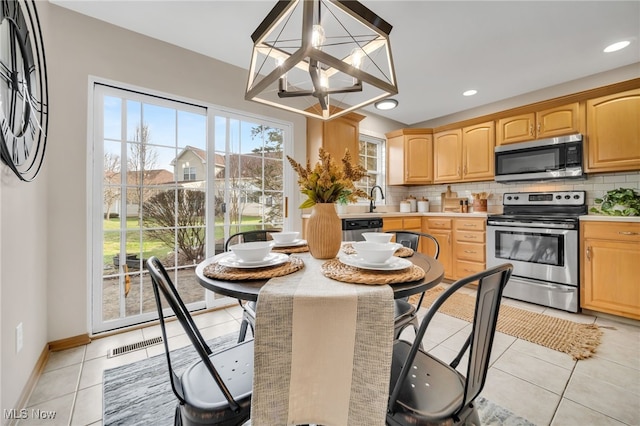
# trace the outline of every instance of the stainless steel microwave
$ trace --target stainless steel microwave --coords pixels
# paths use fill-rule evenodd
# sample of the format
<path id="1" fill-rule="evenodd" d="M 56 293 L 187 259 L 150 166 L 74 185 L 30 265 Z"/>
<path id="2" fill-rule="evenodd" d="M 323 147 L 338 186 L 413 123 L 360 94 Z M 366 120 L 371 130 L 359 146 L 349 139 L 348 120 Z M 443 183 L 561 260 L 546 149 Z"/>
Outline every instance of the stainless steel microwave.
<path id="1" fill-rule="evenodd" d="M 572 178 L 585 178 L 583 163 L 583 137 L 580 133 L 571 135 L 528 142 L 510 144 L 495 147 L 495 181 L 500 182 L 541 181 Z"/>

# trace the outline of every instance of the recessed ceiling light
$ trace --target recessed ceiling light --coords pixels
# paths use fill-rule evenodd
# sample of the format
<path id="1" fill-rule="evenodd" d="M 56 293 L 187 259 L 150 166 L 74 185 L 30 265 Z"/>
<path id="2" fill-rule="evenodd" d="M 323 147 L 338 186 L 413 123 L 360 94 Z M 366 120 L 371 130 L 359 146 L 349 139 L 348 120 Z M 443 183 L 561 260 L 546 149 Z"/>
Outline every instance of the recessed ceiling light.
<path id="1" fill-rule="evenodd" d="M 398 101 L 394 99 L 386 99 L 377 102 L 374 104 L 377 109 L 382 110 L 389 110 L 394 108 L 398 105 Z"/>
<path id="2" fill-rule="evenodd" d="M 469 90 L 468 90 L 464 92 L 463 91 L 463 96 L 472 96 L 476 94 L 477 94 L 477 90 L 473 89 Z"/>
<path id="3" fill-rule="evenodd" d="M 626 47 L 630 44 L 630 41 L 621 41 L 612 44 L 606 47 L 603 51 L 606 53 L 614 52 L 622 49 Z"/>

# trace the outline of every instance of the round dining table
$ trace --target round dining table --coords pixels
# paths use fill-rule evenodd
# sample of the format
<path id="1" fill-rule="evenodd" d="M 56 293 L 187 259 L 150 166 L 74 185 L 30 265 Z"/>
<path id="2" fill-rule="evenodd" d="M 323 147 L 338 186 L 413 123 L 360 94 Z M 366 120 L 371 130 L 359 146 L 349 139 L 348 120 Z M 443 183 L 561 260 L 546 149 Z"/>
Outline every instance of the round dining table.
<path id="1" fill-rule="evenodd" d="M 207 259 L 196 266 L 196 275 L 199 283 L 205 288 L 219 294 L 242 300 L 251 301 L 257 301 L 260 289 L 270 280 L 266 279 L 244 280 L 227 280 L 213 279 L 205 276 L 204 269 L 210 264 L 217 261 L 221 257 L 227 254 L 223 253 Z M 390 284 L 393 290 L 396 299 L 410 296 L 414 294 L 419 294 L 432 288 L 441 282 L 444 276 L 444 269 L 441 263 L 431 256 L 417 252 L 411 256 L 405 258 L 421 268 L 426 272 L 424 278 L 415 281 L 395 284 Z M 316 259 L 307 253 L 302 256 L 305 262 L 317 262 L 322 263 L 327 260 Z"/>

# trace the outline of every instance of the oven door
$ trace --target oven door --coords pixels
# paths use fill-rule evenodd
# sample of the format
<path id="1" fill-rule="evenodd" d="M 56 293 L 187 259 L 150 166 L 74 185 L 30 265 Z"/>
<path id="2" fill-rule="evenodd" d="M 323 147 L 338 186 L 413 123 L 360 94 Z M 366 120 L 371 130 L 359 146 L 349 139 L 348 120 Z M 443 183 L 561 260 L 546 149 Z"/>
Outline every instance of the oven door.
<path id="1" fill-rule="evenodd" d="M 579 283 L 578 256 L 578 230 L 518 227 L 487 225 L 487 267 L 497 266 L 506 262 L 512 263 L 514 267 L 512 275 L 529 279 L 568 285 L 577 287 Z"/>

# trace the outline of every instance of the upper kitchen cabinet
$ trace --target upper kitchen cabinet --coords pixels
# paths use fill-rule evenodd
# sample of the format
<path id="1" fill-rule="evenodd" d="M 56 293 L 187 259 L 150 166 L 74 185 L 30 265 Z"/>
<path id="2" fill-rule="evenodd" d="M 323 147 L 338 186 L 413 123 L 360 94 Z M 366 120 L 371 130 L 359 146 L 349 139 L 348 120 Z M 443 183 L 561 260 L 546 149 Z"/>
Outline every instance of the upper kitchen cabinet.
<path id="1" fill-rule="evenodd" d="M 510 117 L 499 119 L 497 124 L 496 145 L 502 145 L 520 142 L 553 137 L 575 133 L 580 133 L 581 125 L 580 103 L 576 102 L 570 104 L 543 110 L 536 112 L 526 113 Z"/>
<path id="2" fill-rule="evenodd" d="M 588 155 L 586 172 L 603 172 L 636 170 L 640 169 L 640 88 L 619 93 L 587 100 L 587 149 Z"/>
<path id="3" fill-rule="evenodd" d="M 494 162 L 495 126 L 493 121 L 491 121 L 458 129 L 434 133 L 434 182 L 442 183 L 490 180 L 494 178 Z"/>
<path id="4" fill-rule="evenodd" d="M 444 131 L 434 133 L 434 182 L 438 183 L 462 181 L 462 133 L 461 129 Z"/>
<path id="5" fill-rule="evenodd" d="M 431 129 L 411 128 L 413 129 L 402 129 L 392 132 L 386 134 L 387 140 L 387 166 L 386 168 L 388 185 L 420 185 L 433 183 L 433 135 Z"/>
<path id="6" fill-rule="evenodd" d="M 349 149 L 353 163 L 356 164 L 359 162 L 359 123 L 366 116 L 352 112 L 328 121 L 320 120 L 312 118 L 307 118 L 307 156 L 313 165 L 318 159 L 319 148 L 322 147 L 338 162 L 344 157 L 345 149 Z"/>

